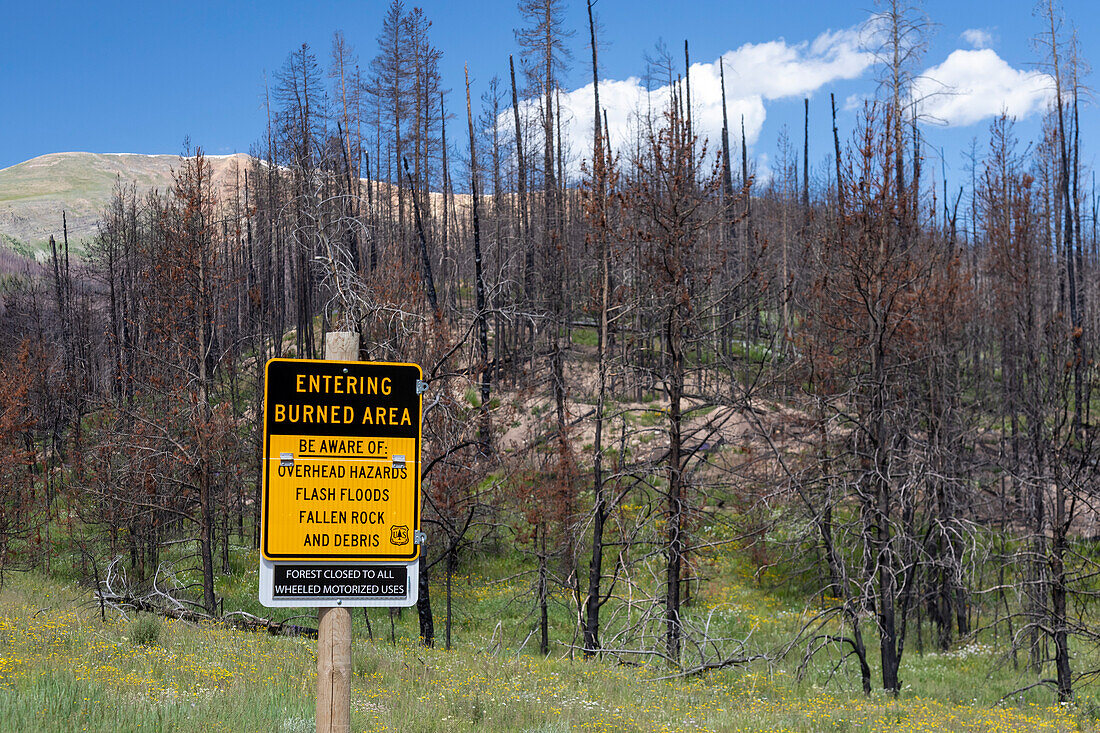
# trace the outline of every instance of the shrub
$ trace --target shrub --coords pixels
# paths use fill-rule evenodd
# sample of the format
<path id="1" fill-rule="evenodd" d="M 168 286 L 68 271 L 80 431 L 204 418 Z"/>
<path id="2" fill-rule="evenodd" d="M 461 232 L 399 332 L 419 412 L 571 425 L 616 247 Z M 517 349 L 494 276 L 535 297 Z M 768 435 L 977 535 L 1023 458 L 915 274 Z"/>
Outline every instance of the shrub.
<path id="1" fill-rule="evenodd" d="M 133 644 L 143 646 L 154 646 L 158 643 L 161 630 L 161 623 L 158 617 L 145 615 L 138 618 L 130 624 L 130 639 Z"/>

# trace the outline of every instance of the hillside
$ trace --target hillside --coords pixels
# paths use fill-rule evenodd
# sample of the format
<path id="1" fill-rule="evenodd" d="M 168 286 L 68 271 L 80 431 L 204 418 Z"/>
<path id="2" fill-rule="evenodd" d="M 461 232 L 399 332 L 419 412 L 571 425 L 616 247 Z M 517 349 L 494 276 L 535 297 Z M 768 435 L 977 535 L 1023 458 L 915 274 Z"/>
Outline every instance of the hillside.
<path id="1" fill-rule="evenodd" d="M 179 165 L 179 156 L 114 153 L 65 152 L 44 155 L 0 170 L 0 242 L 21 255 L 42 258 L 47 254 L 49 236 L 62 239 L 62 211 L 66 212 L 70 242 L 76 252 L 83 251 L 82 241 L 94 235 L 103 210 L 109 202 L 117 182 L 135 186 L 140 195 L 152 190 L 166 191 L 173 186 L 172 173 Z M 206 157 L 211 164 L 216 191 L 233 182 L 238 170 L 243 170 L 249 156 L 242 154 Z M 463 214 L 469 205 L 469 195 L 452 193 L 453 205 Z M 429 198 L 433 213 L 441 209 L 443 196 L 433 192 Z M 396 202 L 396 188 L 389 192 Z"/>
<path id="2" fill-rule="evenodd" d="M 94 235 L 102 211 L 109 201 L 117 182 L 135 185 L 140 193 L 154 188 L 163 191 L 172 186 L 172 171 L 180 165 L 178 155 L 163 155 L 66 152 L 40 156 L 0 171 L 0 240 L 24 254 L 44 253 L 49 237 L 61 238 L 62 228 L 61 211 L 67 213 L 70 241 L 80 250 L 80 241 Z M 247 159 L 244 155 L 208 156 L 213 169 L 215 185 L 219 185 L 234 177 L 237 162 Z"/>

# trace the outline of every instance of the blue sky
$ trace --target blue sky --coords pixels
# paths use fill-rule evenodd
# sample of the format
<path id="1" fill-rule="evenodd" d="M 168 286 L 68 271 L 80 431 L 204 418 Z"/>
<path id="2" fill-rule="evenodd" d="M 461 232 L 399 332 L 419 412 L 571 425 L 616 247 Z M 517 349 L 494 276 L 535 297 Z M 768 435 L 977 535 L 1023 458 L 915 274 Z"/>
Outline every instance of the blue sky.
<path id="1" fill-rule="evenodd" d="M 333 31 L 342 30 L 365 66 L 372 57 L 385 2 L 371 0 L 127 2 L 63 2 L 40 0 L 33 2 L 5 2 L 0 27 L 0 169 L 41 154 L 63 151 L 178 153 L 186 136 L 212 154 L 246 151 L 263 130 L 263 83 L 303 41 L 311 45 L 322 63 L 327 62 Z M 828 109 L 830 91 L 842 106 L 841 130 L 850 131 L 858 98 L 875 93 L 875 68 L 860 52 L 856 31 L 873 9 L 872 0 L 838 2 L 800 0 L 776 2 L 598 0 L 596 7 L 602 26 L 601 75 L 620 109 L 610 111 L 626 131 L 634 87 L 628 80 L 644 73 L 643 55 L 661 38 L 678 57 L 686 37 L 690 42 L 702 119 L 718 112 L 714 101 L 706 101 L 708 74 L 724 54 L 733 116 L 745 113 L 752 151 L 763 171 L 775 163 L 777 137 L 785 124 L 796 145 L 801 139 L 802 95 L 811 97 L 811 164 L 821 166 L 831 149 Z M 963 153 L 974 136 L 981 147 L 999 94 L 1024 116 L 1017 133 L 1025 140 L 1034 135 L 1038 97 L 1026 89 L 1043 81 L 1032 74 L 1040 57 L 1031 40 L 1042 27 L 1028 0 L 991 2 L 928 0 L 923 9 L 935 25 L 920 70 L 935 69 L 946 82 L 981 87 L 934 102 L 932 112 L 951 117 L 949 125 L 925 125 L 926 139 L 945 150 L 949 177 L 963 175 Z M 522 22 L 514 2 L 454 2 L 428 0 L 418 3 L 433 22 L 433 41 L 443 52 L 444 84 L 453 91 L 450 106 L 457 110 L 464 62 L 480 90 L 495 73 L 506 79 L 508 54 L 517 52 L 512 29 Z M 581 89 L 589 80 L 584 0 L 569 0 L 568 23 L 573 29 L 573 66 L 563 83 L 581 120 L 587 93 Z M 1065 16 L 1084 33 L 1080 41 L 1085 60 L 1098 58 L 1094 33 L 1100 11 L 1086 0 L 1065 0 Z M 1087 147 L 1099 129 L 1091 107 L 1081 114 L 1086 164 L 1092 161 Z"/>

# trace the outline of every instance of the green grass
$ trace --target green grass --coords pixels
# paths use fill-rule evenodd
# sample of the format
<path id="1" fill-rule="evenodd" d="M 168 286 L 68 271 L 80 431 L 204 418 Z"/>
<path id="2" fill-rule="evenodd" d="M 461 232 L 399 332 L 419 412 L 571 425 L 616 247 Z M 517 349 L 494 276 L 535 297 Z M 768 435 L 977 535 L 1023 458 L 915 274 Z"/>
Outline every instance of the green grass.
<path id="1" fill-rule="evenodd" d="M 131 642 L 136 645 L 143 646 L 156 646 L 159 641 L 161 632 L 161 622 L 159 617 L 151 614 L 145 614 L 140 616 L 132 622 L 128 631 Z"/>
<path id="2" fill-rule="evenodd" d="M 731 355 L 737 358 L 741 358 L 753 363 L 764 363 L 771 360 L 772 354 L 770 345 L 758 343 L 750 343 L 736 340 L 730 343 L 729 348 Z"/>
<path id="3" fill-rule="evenodd" d="M 636 424 L 643 427 L 652 427 L 660 424 L 664 424 L 667 420 L 667 410 L 658 408 L 656 409 L 647 409 L 638 413 L 636 419 Z"/>
<path id="4" fill-rule="evenodd" d="M 313 730 L 313 712 L 310 702 L 301 695 L 295 701 L 288 700 L 284 690 L 278 687 L 263 688 L 259 686 L 232 694 L 194 694 L 156 698 L 130 691 L 120 695 L 118 687 L 76 678 L 66 670 L 39 670 L 18 685 L 0 688 L 0 706 L 4 711 L 0 719 L 5 730 L 17 731 L 114 731 L 126 733 L 204 729 L 211 731 L 269 731 L 304 732 Z"/>
<path id="5" fill-rule="evenodd" d="M 534 624 L 529 557 L 503 549 L 466 562 L 454 578 L 454 651 L 442 650 L 444 588 L 438 572 L 432 589 L 439 646 L 430 650 L 418 644 L 415 608 L 392 618 L 385 609 L 370 609 L 371 639 L 361 610 L 353 613 L 353 731 L 926 731 L 931 730 L 1050 731 L 1092 730 L 1099 706 L 1092 690 L 1083 687 L 1079 705 L 1054 706 L 1049 692 L 1038 690 L 1002 706 L 996 700 L 1019 684 L 1021 677 L 985 644 L 964 644 L 947 654 L 907 652 L 902 668 L 903 692 L 897 700 L 877 691 L 867 698 L 859 694 L 854 665 L 841 665 L 836 678 L 828 674 L 840 657 L 834 650 L 823 652 L 802 682 L 795 680 L 799 651 L 768 664 L 731 668 L 685 679 L 663 679 L 670 671 L 661 663 L 626 666 L 612 658 L 584 661 L 568 652 L 573 630 L 567 594 L 558 589 L 551 601 L 551 657 L 539 656 L 533 638 L 523 643 Z M 104 622 L 84 589 L 31 573 L 9 573 L 0 597 L 0 730 L 114 730 L 307 731 L 313 729 L 316 642 L 162 620 L 154 643 L 144 643 L 140 627 L 151 617 L 109 610 Z M 687 613 L 696 622 L 709 617 L 716 634 L 748 639 L 760 649 L 778 646 L 818 608 L 770 570 L 759 574 L 737 547 L 726 545 L 696 567 L 701 580 Z M 256 603 L 255 552 L 242 549 L 233 554 L 234 573 L 218 580 L 228 608 L 243 608 L 284 618 L 307 610 L 264 611 Z M 865 628 L 874 665 L 873 628 Z"/>
<path id="6" fill-rule="evenodd" d="M 575 327 L 571 331 L 571 342 L 576 345 L 595 348 L 598 343 L 598 336 L 596 328 Z"/>
<path id="7" fill-rule="evenodd" d="M 774 516 L 736 515 L 726 508 L 728 523 L 714 522 L 692 530 L 694 540 L 716 545 L 692 559 L 692 603 L 683 612 L 693 625 L 709 624 L 713 636 L 747 640 L 750 650 L 771 652 L 774 660 L 683 679 L 664 679 L 670 670 L 658 660 L 639 667 L 620 664 L 614 656 L 585 662 L 569 651 L 576 638 L 571 596 L 562 587 L 551 587 L 551 658 L 537 654 L 533 559 L 528 550 L 501 540 L 465 555 L 453 580 L 454 651 L 419 646 L 416 609 L 406 609 L 393 619 L 385 609 L 370 609 L 370 633 L 362 610 L 354 612 L 353 730 L 533 730 L 713 731 L 926 730 L 1095 730 L 1100 710 L 1100 689 L 1082 685 L 1075 706 L 1055 706 L 1052 691 L 1040 687 L 1000 705 L 1000 698 L 1035 679 L 994 649 L 1007 646 L 987 633 L 957 643 L 948 654 L 934 653 L 926 626 L 924 654 L 919 653 L 912 627 L 900 674 L 905 688 L 897 701 L 880 692 L 861 696 L 856 665 L 832 647 L 815 657 L 802 681 L 796 679 L 803 648 L 774 656 L 823 605 L 810 579 L 800 581 L 794 571 L 806 564 L 794 548 L 796 530 L 781 533 Z M 314 643 L 111 611 L 104 622 L 79 579 L 79 558 L 62 553 L 64 523 L 56 523 L 55 576 L 8 572 L 0 596 L 0 730 L 243 730 L 274 731 L 311 730 L 314 699 Z M 313 625 L 311 609 L 265 609 L 256 601 L 258 555 L 234 536 L 229 573 L 217 577 L 216 590 L 226 607 L 283 620 L 304 612 L 303 625 Z M 199 580 L 193 548 L 177 543 L 163 552 L 184 585 Z M 613 600 L 603 612 L 605 640 L 638 618 Z M 634 568 L 642 595 L 659 591 L 660 555 Z M 771 528 L 764 553 L 757 557 L 735 538 L 754 523 Z M 444 636 L 444 576 L 438 565 L 431 588 L 438 645 Z M 863 622 L 874 686 L 880 686 L 873 618 Z M 616 514 L 628 523 L 645 511 L 646 493 L 638 490 Z M 1075 648 L 1074 668 L 1078 673 L 1100 665 L 1095 649 Z M 1100 549 L 1084 542 L 1076 551 L 1089 555 Z M 661 631 L 660 623 L 647 629 L 659 641 Z"/>
<path id="8" fill-rule="evenodd" d="M 502 541 L 465 556 L 453 579 L 454 651 L 444 651 L 444 578 L 441 568 L 433 573 L 432 595 L 438 646 L 430 650 L 419 645 L 416 609 L 406 609 L 392 617 L 386 609 L 370 609 L 370 633 L 362 610 L 353 612 L 353 731 L 762 731 L 1095 730 L 1100 707 L 1097 689 L 1081 686 L 1077 705 L 1054 706 L 1050 690 L 1038 689 L 1000 705 L 998 699 L 1033 679 L 996 652 L 990 636 L 959 642 L 948 654 L 932 653 L 926 628 L 926 653 L 918 654 L 913 629 L 900 673 L 905 687 L 897 701 L 878 690 L 864 698 L 854 663 L 832 647 L 817 655 L 801 682 L 796 678 L 803 648 L 765 662 L 683 679 L 664 679 L 670 670 L 658 660 L 639 667 L 622 664 L 613 656 L 586 662 L 568 648 L 576 637 L 569 593 L 552 587 L 550 658 L 537 653 L 533 561 L 531 555 Z M 57 556 L 54 564 L 69 576 L 7 572 L 0 594 L 0 730 L 168 730 L 284 731 L 313 730 L 315 643 L 108 610 L 105 622 L 77 577 L 76 563 Z M 734 541 L 694 558 L 692 602 L 683 612 L 693 624 L 709 623 L 714 636 L 748 640 L 749 648 L 776 653 L 822 605 L 784 566 L 770 563 L 783 554 L 776 544 L 795 540 L 773 532 L 765 566 Z M 252 549 L 234 546 L 229 574 L 218 576 L 216 589 L 226 607 L 282 620 L 305 613 L 298 623 L 314 626 L 312 609 L 263 609 L 256 600 L 258 555 Z M 693 530 L 698 540 L 721 543 L 734 538 L 750 518 L 730 515 L 731 525 L 716 523 Z M 175 544 L 163 559 L 174 561 L 181 582 L 197 581 L 192 548 Z M 604 608 L 605 640 L 631 616 L 613 601 Z M 874 686 L 879 686 L 873 619 L 863 625 Z M 1079 649 L 1074 661 L 1076 672 L 1098 665 L 1095 650 Z M 636 570 L 637 575 L 659 577 L 661 557 Z M 629 502 L 618 512 L 627 522 L 645 508 Z"/>

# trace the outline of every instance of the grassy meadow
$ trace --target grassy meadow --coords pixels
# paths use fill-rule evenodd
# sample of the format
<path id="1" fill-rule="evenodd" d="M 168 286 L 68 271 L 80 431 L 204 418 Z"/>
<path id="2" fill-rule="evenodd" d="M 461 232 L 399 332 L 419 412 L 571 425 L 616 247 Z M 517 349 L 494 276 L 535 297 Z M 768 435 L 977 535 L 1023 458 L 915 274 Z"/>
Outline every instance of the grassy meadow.
<path id="1" fill-rule="evenodd" d="M 415 608 L 391 615 L 386 609 L 370 609 L 370 632 L 361 609 L 354 612 L 352 724 L 355 731 L 1047 731 L 1095 730 L 1100 708 L 1095 692 L 1083 685 L 1074 705 L 1053 705 L 1051 692 L 1040 688 L 1002 703 L 999 699 L 1029 679 L 980 640 L 961 642 L 949 653 L 907 651 L 902 668 L 904 691 L 896 700 L 879 691 L 863 697 L 850 659 L 831 677 L 840 654 L 822 654 L 801 681 L 796 678 L 801 649 L 776 659 L 684 678 L 671 677 L 664 664 L 622 664 L 613 659 L 585 661 L 570 652 L 571 629 L 565 596 L 555 598 L 551 655 L 538 655 L 521 559 L 511 556 L 468 562 L 453 579 L 454 650 L 443 650 L 444 588 L 440 577 L 431 589 L 439 646 L 429 649 L 418 645 Z M 107 610 L 104 620 L 89 591 L 72 581 L 29 573 L 8 573 L 0 597 L 0 731 L 312 731 L 314 726 L 315 642 Z M 815 609 L 778 584 L 770 590 L 733 550 L 718 555 L 719 566 L 694 600 L 690 612 L 730 635 L 746 637 L 755 648 L 777 648 Z M 235 572 L 219 580 L 226 607 L 256 611 L 256 553 L 240 548 L 234 554 Z M 312 610 L 281 609 L 261 612 L 282 619 Z"/>

